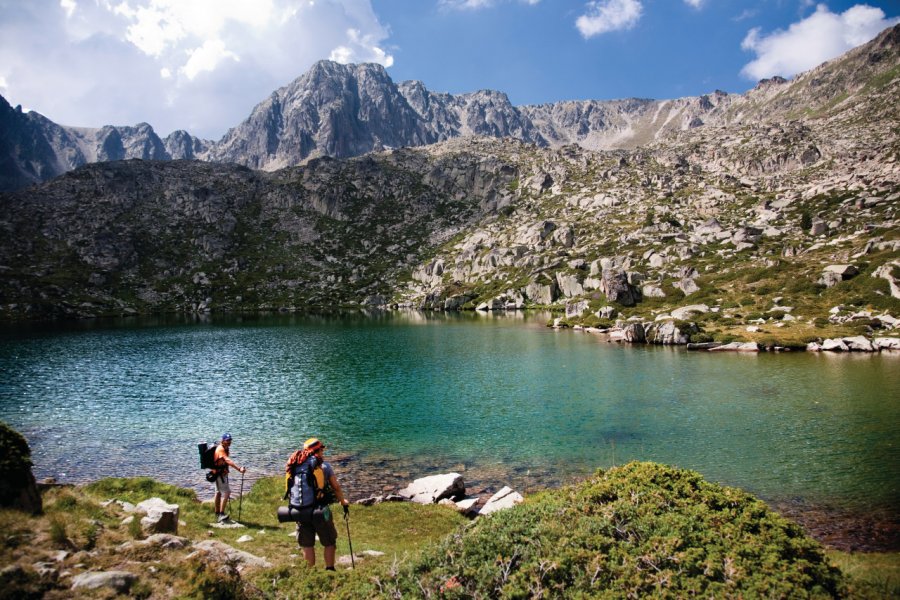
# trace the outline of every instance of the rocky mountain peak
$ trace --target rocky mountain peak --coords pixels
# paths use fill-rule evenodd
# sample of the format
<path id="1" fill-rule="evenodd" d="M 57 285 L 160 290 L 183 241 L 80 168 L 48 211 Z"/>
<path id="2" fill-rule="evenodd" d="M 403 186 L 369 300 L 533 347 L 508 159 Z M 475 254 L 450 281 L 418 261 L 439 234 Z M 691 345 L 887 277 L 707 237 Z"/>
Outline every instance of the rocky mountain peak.
<path id="1" fill-rule="evenodd" d="M 795 119 L 801 114 L 829 114 L 854 104 L 854 97 L 880 73 L 877 85 L 883 88 L 900 56 L 900 25 L 882 33 L 874 41 L 788 81 L 778 76 L 762 80 L 746 94 L 729 94 L 720 90 L 698 96 L 667 100 L 639 99 L 564 101 L 531 106 L 514 106 L 503 91 L 481 90 L 457 95 L 431 91 L 420 81 L 393 82 L 385 68 L 378 64 L 343 64 L 326 60 L 316 62 L 307 72 L 261 101 L 244 122 L 229 130 L 218 143 L 202 141 L 185 132 L 175 132 L 162 141 L 145 122 L 131 127 L 111 126 L 95 129 L 59 126 L 36 113 L 20 113 L 4 101 L 0 113 L 5 135 L 0 139 L 1 189 L 13 189 L 44 180 L 88 162 L 126 158 L 157 160 L 188 158 L 238 164 L 268 171 L 299 165 L 318 156 L 349 157 L 390 148 L 425 145 L 463 136 L 509 137 L 551 148 L 574 144 L 590 150 L 634 149 L 667 139 L 679 132 L 754 122 L 781 122 Z"/>

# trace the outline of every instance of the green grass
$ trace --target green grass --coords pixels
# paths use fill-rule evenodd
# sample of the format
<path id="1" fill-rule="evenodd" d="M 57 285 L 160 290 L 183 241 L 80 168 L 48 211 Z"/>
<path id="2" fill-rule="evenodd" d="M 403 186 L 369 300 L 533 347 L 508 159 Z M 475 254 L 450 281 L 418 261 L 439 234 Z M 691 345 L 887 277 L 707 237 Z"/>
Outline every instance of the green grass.
<path id="1" fill-rule="evenodd" d="M 852 598 L 896 597 L 900 580 L 900 553 L 854 554 L 824 550 L 794 525 L 745 492 L 706 482 L 694 472 L 648 463 L 635 463 L 605 471 L 580 484 L 534 494 L 521 506 L 471 523 L 447 507 L 398 503 L 351 507 L 350 524 L 354 551 L 377 550 L 385 556 L 358 561 L 355 569 L 326 574 L 321 568 L 321 547 L 317 547 L 319 568 L 307 569 L 293 535 L 294 524 L 278 524 L 274 515 L 283 491 L 281 477 L 260 479 L 241 502 L 242 529 L 213 529 L 211 504 L 198 502 L 194 492 L 144 478 L 105 479 L 83 487 L 53 488 L 44 493 L 45 515 L 33 517 L 11 510 L 0 510 L 0 564 L 31 564 L 62 547 L 74 553 L 59 566 L 76 572 L 125 568 L 139 575 L 132 597 L 227 598 L 333 598 L 446 597 L 623 597 L 627 596 L 677 598 L 693 595 L 720 597 L 830 597 L 838 592 Z M 154 495 L 181 506 L 179 534 L 195 541 L 215 539 L 271 561 L 272 568 L 238 573 L 228 566 L 223 569 L 186 557 L 191 551 L 120 545 L 134 539 L 130 526 L 121 524 L 125 514 L 116 504 L 102 505 L 111 498 L 137 503 Z M 7 597 L 34 597 L 67 591 L 65 578 L 59 585 L 36 578 L 27 570 L 2 576 Z M 338 556 L 349 554 L 346 524 L 337 510 Z M 242 535 L 251 535 L 252 541 L 237 543 Z M 229 511 L 237 516 L 236 502 Z"/>
<path id="2" fill-rule="evenodd" d="M 848 580 L 849 597 L 861 600 L 870 599 L 874 600 L 892 598 L 900 598 L 900 553 L 848 553 L 830 549 L 827 553 L 829 560 L 842 571 Z"/>

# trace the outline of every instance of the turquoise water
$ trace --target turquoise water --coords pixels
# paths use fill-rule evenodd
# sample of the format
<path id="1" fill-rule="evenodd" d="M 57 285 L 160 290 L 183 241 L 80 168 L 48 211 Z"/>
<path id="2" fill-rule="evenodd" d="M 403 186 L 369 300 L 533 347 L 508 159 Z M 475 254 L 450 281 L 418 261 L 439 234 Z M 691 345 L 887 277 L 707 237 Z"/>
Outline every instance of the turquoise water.
<path id="1" fill-rule="evenodd" d="M 698 470 L 710 480 L 743 487 L 765 498 L 858 508 L 900 506 L 900 355 L 852 356 L 802 353 L 748 355 L 687 352 L 680 349 L 610 344 L 602 336 L 544 328 L 546 316 L 423 315 L 414 313 L 393 313 L 371 316 L 316 317 L 304 316 L 215 317 L 205 321 L 137 320 L 108 323 L 6 327 L 0 331 L 0 418 L 25 433 L 33 449 L 36 476 L 78 482 L 105 476 L 148 475 L 177 483 L 200 481 L 195 444 L 229 431 L 235 436 L 234 457 L 261 472 L 278 472 L 287 452 L 312 435 L 324 438 L 332 453 L 358 469 L 387 469 L 400 478 L 459 468 L 483 484 L 516 480 L 524 487 L 556 483 L 633 459 L 658 461 Z"/>

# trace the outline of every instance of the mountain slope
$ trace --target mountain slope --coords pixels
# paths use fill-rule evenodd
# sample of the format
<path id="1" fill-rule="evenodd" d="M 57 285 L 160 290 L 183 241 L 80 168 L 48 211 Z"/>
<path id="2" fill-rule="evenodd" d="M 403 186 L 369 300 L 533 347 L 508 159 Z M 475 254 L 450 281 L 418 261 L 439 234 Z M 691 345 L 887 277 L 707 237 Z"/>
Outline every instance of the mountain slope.
<path id="1" fill-rule="evenodd" d="M 280 90 L 255 117 L 271 126 L 272 136 L 247 139 L 258 160 L 288 160 L 281 142 L 288 133 L 318 144 L 308 131 L 288 126 L 301 117 L 319 125 L 322 141 L 334 140 L 331 126 L 347 115 L 363 115 L 383 128 L 395 117 L 409 123 L 394 133 L 450 138 L 427 146 L 387 150 L 352 159 L 307 158 L 304 165 L 270 172 L 194 161 L 126 161 L 90 164 L 40 186 L 0 196 L 0 314 L 7 319 L 171 311 L 298 309 L 312 306 L 395 305 L 432 309 L 564 306 L 571 318 L 605 322 L 616 314 L 651 321 L 686 304 L 705 306 L 711 336 L 746 335 L 747 326 L 799 340 L 816 334 L 822 322 L 852 333 L 855 327 L 891 327 L 900 311 L 900 123 L 897 29 L 791 82 L 767 81 L 742 97 L 723 95 L 668 102 L 632 101 L 600 107 L 585 103 L 539 109 L 548 117 L 514 120 L 505 95 L 487 92 L 457 97 L 430 94 L 414 81 L 395 86 L 387 99 L 377 95 L 389 82 L 371 66 L 343 67 L 328 63 L 309 76 L 325 78 L 312 97 L 306 84 Z M 634 141 L 636 134 L 653 141 L 636 148 L 597 151 L 582 146 L 601 140 L 591 126 Z M 545 132 L 529 141 L 472 136 L 475 125 Z M 349 127 L 333 148 L 352 149 L 364 129 Z M 424 114 L 436 125 L 422 134 L 413 125 Z M 703 126 L 684 122 L 694 111 L 703 111 Z"/>
<path id="2" fill-rule="evenodd" d="M 196 159 L 238 164 L 267 171 L 299 165 L 316 156 L 349 157 L 390 148 L 421 146 L 463 136 L 508 137 L 553 148 L 573 143 L 590 150 L 634 149 L 694 129 L 767 122 L 780 123 L 801 118 L 817 117 L 845 106 L 856 106 L 858 98 L 897 74 L 900 27 L 887 30 L 871 42 L 790 81 L 775 77 L 744 94 L 716 93 L 670 100 L 641 99 L 568 101 L 534 106 L 514 107 L 504 93 L 490 90 L 457 95 L 429 91 L 420 81 L 394 83 L 380 64 L 343 65 L 323 60 L 287 86 L 276 91 L 255 107 L 246 121 L 229 130 L 219 142 L 206 142 L 180 130 L 161 140 L 147 123 L 130 127 L 76 128 L 57 125 L 37 113 L 23 113 L 0 101 L 0 189 L 14 189 L 45 180 L 88 162 L 134 158 L 149 160 Z"/>

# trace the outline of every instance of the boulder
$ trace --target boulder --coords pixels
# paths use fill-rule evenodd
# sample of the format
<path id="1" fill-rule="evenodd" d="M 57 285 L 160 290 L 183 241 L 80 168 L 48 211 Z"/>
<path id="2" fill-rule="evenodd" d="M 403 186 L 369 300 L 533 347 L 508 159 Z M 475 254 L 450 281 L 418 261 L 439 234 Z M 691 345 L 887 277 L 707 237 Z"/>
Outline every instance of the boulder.
<path id="1" fill-rule="evenodd" d="M 42 502 L 31 467 L 32 465 L 30 449 L 24 437 L 19 433 L 0 420 L 0 506 L 22 510 L 32 514 L 38 514 L 42 512 Z"/>
<path id="2" fill-rule="evenodd" d="M 868 339 L 863 336 L 854 336 L 852 337 L 846 337 L 842 338 L 843 343 L 845 344 L 850 351 L 865 352 L 874 352 L 878 350 Z"/>
<path id="3" fill-rule="evenodd" d="M 632 343 L 646 343 L 646 338 L 645 329 L 642 323 L 628 323 L 622 328 L 621 339 L 624 341 Z"/>
<path id="4" fill-rule="evenodd" d="M 878 337 L 873 339 L 873 345 L 877 347 L 880 350 L 900 350 L 900 338 L 890 337 Z"/>
<path id="5" fill-rule="evenodd" d="M 584 289 L 578 276 L 574 274 L 570 274 L 559 272 L 556 276 L 558 287 L 562 295 L 570 298 L 584 294 Z"/>
<path id="6" fill-rule="evenodd" d="M 900 281 L 893 276 L 894 269 L 900 270 L 900 261 L 894 261 L 885 264 L 879 267 L 872 273 L 872 277 L 878 277 L 886 279 L 888 282 L 891 295 L 894 298 L 900 299 Z"/>
<path id="7" fill-rule="evenodd" d="M 667 345 L 682 345 L 687 344 L 690 340 L 690 335 L 699 331 L 696 325 L 692 323 L 685 325 L 683 331 L 681 327 L 675 325 L 675 321 L 653 322 L 646 330 L 646 338 L 648 343 Z"/>
<path id="8" fill-rule="evenodd" d="M 826 351 L 831 351 L 844 352 L 849 351 L 848 346 L 840 339 L 825 339 L 821 345 L 821 350 Z"/>
<path id="9" fill-rule="evenodd" d="M 565 308 L 565 315 L 567 319 L 572 318 L 580 318 L 589 308 L 589 302 L 586 300 L 579 300 L 581 301 L 567 302 Z"/>
<path id="10" fill-rule="evenodd" d="M 665 292 L 660 287 L 653 285 L 647 285 L 642 286 L 642 296 L 650 298 L 662 298 L 666 297 Z"/>
<path id="11" fill-rule="evenodd" d="M 696 314 L 705 314 L 709 312 L 709 306 L 702 304 L 695 305 L 690 305 L 675 309 L 671 311 L 672 318 L 680 320 L 685 320 Z"/>
<path id="12" fill-rule="evenodd" d="M 835 273 L 840 276 L 842 280 L 846 280 L 856 276 L 859 272 L 856 266 L 846 264 L 842 264 L 840 265 L 830 265 L 824 268 L 823 272 L 828 272 Z"/>
<path id="13" fill-rule="evenodd" d="M 624 306 L 633 306 L 641 299 L 640 291 L 628 283 L 628 277 L 624 270 L 604 270 L 602 276 L 602 282 L 601 289 L 606 295 L 608 301 L 612 302 L 616 302 Z"/>
<path id="14" fill-rule="evenodd" d="M 709 351 L 722 351 L 745 352 L 758 352 L 760 349 L 759 345 L 755 342 L 732 342 L 730 343 L 709 348 Z"/>
<path id="15" fill-rule="evenodd" d="M 461 496 L 465 494 L 465 486 L 462 475 L 458 473 L 448 473 L 416 479 L 404 489 L 399 490 L 398 494 L 416 503 L 425 504 L 435 503 L 444 498 Z"/>
<path id="16" fill-rule="evenodd" d="M 700 287 L 696 284 L 693 278 L 684 278 L 679 281 L 674 283 L 673 286 L 679 289 L 687 296 L 688 296 L 699 291 Z"/>
<path id="17" fill-rule="evenodd" d="M 438 504 L 452 508 L 462 514 L 467 515 L 473 512 L 475 505 L 479 502 L 479 497 L 467 497 L 457 501 L 455 501 L 449 498 L 445 498 L 439 501 Z"/>
<path id="18" fill-rule="evenodd" d="M 446 311 L 459 310 L 467 303 L 473 299 L 473 297 L 464 294 L 462 295 L 456 295 L 448 297 L 444 300 L 443 309 Z"/>
<path id="19" fill-rule="evenodd" d="M 512 507 L 517 504 L 521 503 L 524 499 L 521 495 L 505 485 L 503 488 L 493 495 L 479 511 L 479 515 L 487 515 L 497 511 Z"/>
<path id="20" fill-rule="evenodd" d="M 207 560 L 225 565 L 234 565 L 240 573 L 247 568 L 257 567 L 262 568 L 271 568 L 272 564 L 264 558 L 259 557 L 244 551 L 238 550 L 218 540 L 205 540 L 195 544 L 195 551 L 190 554 L 186 558 L 201 557 Z"/>
<path id="21" fill-rule="evenodd" d="M 175 504 L 169 504 L 162 499 L 155 497 L 144 501 L 135 506 L 136 511 L 146 515 L 141 520 L 141 524 L 143 531 L 150 533 L 170 533 L 177 534 L 178 526 L 179 506 Z"/>
<path id="22" fill-rule="evenodd" d="M 137 578 L 135 574 L 125 571 L 110 571 L 106 572 L 88 572 L 77 575 L 72 578 L 72 589 L 86 589 L 93 590 L 105 587 L 110 588 L 120 594 L 127 593 Z"/>
<path id="23" fill-rule="evenodd" d="M 550 305 L 559 297 L 559 289 L 555 280 L 542 281 L 535 281 L 527 285 L 524 290 L 524 294 L 533 304 Z"/>
<path id="24" fill-rule="evenodd" d="M 602 307 L 595 313 L 598 318 L 605 319 L 612 319 L 616 317 L 618 313 L 617 309 L 611 306 L 607 305 L 607 306 Z"/>
<path id="25" fill-rule="evenodd" d="M 822 275 L 817 283 L 823 285 L 827 288 L 833 287 L 842 281 L 841 276 L 836 273 L 827 271 L 822 273 Z"/>

